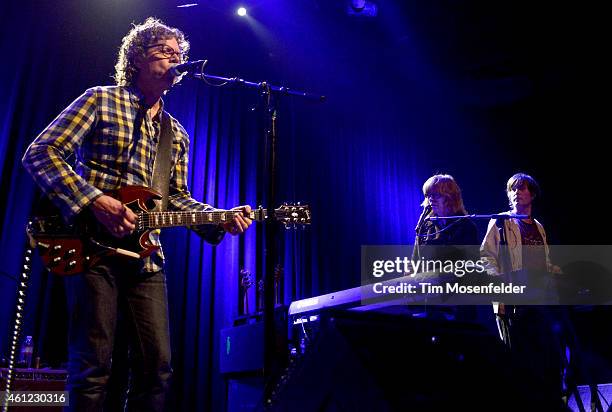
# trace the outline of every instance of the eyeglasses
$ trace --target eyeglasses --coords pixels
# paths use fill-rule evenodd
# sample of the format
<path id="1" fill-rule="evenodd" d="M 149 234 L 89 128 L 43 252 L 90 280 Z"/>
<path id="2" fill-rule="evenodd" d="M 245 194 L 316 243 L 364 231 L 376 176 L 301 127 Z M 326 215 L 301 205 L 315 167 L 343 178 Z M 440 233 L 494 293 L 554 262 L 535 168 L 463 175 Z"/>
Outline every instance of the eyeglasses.
<path id="1" fill-rule="evenodd" d="M 432 200 L 436 200 L 440 199 L 443 195 L 439 193 L 434 192 L 432 193 L 427 193 L 425 196 L 425 198 L 431 198 Z"/>
<path id="2" fill-rule="evenodd" d="M 159 48 L 158 52 L 163 56 L 166 58 L 171 58 L 176 55 L 176 57 L 180 60 L 178 61 L 183 61 L 184 53 L 180 52 L 181 51 L 176 51 L 171 47 L 167 45 L 163 44 L 153 44 L 155 45 L 150 45 L 145 47 L 145 49 L 147 49 L 155 47 L 159 47 Z"/>

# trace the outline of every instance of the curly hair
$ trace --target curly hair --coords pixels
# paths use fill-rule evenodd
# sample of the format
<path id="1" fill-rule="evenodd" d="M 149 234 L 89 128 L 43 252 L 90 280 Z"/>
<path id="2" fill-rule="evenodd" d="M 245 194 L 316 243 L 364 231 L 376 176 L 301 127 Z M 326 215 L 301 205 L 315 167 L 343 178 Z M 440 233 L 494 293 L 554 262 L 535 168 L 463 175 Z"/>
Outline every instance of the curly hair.
<path id="1" fill-rule="evenodd" d="M 176 39 L 180 50 L 184 56 L 184 60 L 187 60 L 187 55 L 190 46 L 183 32 L 176 28 L 170 27 L 166 25 L 160 20 L 153 17 L 149 17 L 141 24 L 133 24 L 133 27 L 123 39 L 119 51 L 117 61 L 115 65 L 115 75 L 113 76 L 118 86 L 130 86 L 134 81 L 138 70 L 134 63 L 137 56 L 145 56 L 145 47 L 153 44 L 157 41 L 172 38 Z"/>
<path id="2" fill-rule="evenodd" d="M 430 194 L 436 192 L 445 197 L 450 213 L 454 214 L 463 215 L 467 214 L 463 201 L 460 188 L 455 180 L 451 175 L 445 174 L 438 174 L 430 177 L 423 185 L 423 194 L 426 196 Z M 429 206 L 429 201 L 427 197 L 423 201 L 422 206 Z"/>

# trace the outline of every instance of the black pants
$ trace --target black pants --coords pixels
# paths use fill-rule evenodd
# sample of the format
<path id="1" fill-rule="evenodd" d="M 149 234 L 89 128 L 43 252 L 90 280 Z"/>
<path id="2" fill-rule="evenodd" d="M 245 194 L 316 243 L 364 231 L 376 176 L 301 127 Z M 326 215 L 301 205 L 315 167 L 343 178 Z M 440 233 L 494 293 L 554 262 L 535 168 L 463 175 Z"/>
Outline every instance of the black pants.
<path id="1" fill-rule="evenodd" d="M 165 276 L 163 271 L 141 275 L 138 263 L 120 258 L 109 258 L 90 268 L 86 273 L 70 277 L 66 281 L 69 315 L 69 346 L 68 387 L 70 399 L 69 411 L 102 411 L 110 374 L 118 316 L 120 312 L 126 327 L 121 330 L 127 335 L 129 346 L 130 379 L 127 404 L 129 410 L 162 411 L 172 372 L 170 364 L 170 342 L 168 322 L 168 309 Z"/>
<path id="2" fill-rule="evenodd" d="M 536 409 L 553 411 L 565 410 L 562 401 L 562 397 L 567 394 L 567 381 L 569 349 L 572 345 L 568 335 L 566 308 L 559 306 L 520 306 L 515 309 L 514 313 L 506 314 L 503 331 L 505 335 L 504 340 L 509 347 L 518 385 L 521 389 L 521 397 Z"/>

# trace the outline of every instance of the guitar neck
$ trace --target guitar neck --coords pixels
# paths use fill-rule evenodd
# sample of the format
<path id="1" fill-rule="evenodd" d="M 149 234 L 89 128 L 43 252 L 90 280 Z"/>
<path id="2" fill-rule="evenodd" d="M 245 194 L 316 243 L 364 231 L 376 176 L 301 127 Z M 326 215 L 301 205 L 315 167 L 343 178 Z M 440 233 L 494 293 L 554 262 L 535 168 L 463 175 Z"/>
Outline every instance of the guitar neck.
<path id="1" fill-rule="evenodd" d="M 137 225 L 140 230 L 144 230 L 160 228 L 184 226 L 191 226 L 207 224 L 216 225 L 225 223 L 231 221 L 237 215 L 243 213 L 239 211 L 223 210 L 217 210 L 213 211 L 181 211 L 159 212 L 144 212 L 139 215 L 139 221 Z M 267 212 L 264 208 L 259 208 L 250 212 L 247 217 L 252 220 L 257 221 L 262 221 L 267 219 Z"/>

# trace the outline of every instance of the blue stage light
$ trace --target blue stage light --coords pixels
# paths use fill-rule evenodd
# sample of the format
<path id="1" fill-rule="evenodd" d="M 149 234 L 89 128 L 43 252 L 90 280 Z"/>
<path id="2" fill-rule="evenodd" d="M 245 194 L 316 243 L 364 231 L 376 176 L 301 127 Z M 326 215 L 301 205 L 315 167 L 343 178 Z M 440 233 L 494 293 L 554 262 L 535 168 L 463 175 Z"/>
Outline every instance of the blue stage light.
<path id="1" fill-rule="evenodd" d="M 247 11 L 246 8 L 242 7 L 239 7 L 236 12 L 239 16 L 243 17 L 247 15 Z"/>
<path id="2" fill-rule="evenodd" d="M 347 8 L 347 13 L 352 16 L 363 17 L 369 18 L 376 17 L 378 13 L 378 8 L 376 3 L 370 1 L 364 0 L 352 0 Z"/>

